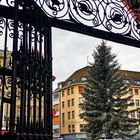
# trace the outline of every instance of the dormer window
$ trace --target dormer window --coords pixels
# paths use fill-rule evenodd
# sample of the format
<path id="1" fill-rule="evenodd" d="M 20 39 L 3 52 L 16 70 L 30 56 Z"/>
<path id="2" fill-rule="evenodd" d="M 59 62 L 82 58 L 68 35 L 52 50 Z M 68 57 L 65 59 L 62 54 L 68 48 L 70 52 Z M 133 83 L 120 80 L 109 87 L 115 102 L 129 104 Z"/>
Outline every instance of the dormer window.
<path id="1" fill-rule="evenodd" d="M 135 80 L 135 84 L 140 86 L 140 80 Z"/>
<path id="2" fill-rule="evenodd" d="M 67 81 L 67 85 L 70 85 L 72 82 L 72 80 L 68 80 L 70 81 Z"/>
<path id="3" fill-rule="evenodd" d="M 125 79 L 122 81 L 126 84 L 130 84 L 130 80 L 129 79 Z"/>
<path id="4" fill-rule="evenodd" d="M 59 82 L 58 84 L 58 88 L 61 89 L 63 86 L 63 82 Z"/>
<path id="5" fill-rule="evenodd" d="M 87 77 L 83 77 L 85 76 L 81 77 L 80 81 L 85 82 L 83 81 L 87 81 Z"/>
<path id="6" fill-rule="evenodd" d="M 62 88 L 62 84 L 60 84 L 59 83 L 58 88 Z"/>

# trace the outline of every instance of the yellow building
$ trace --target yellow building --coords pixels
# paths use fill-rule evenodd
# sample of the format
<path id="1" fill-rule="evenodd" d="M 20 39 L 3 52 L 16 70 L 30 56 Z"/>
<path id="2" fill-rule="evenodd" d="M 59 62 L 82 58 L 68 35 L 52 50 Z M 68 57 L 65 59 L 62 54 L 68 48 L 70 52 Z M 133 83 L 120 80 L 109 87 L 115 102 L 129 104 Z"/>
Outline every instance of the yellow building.
<path id="1" fill-rule="evenodd" d="M 8 50 L 6 50 L 6 67 L 8 67 L 10 62 L 11 54 L 12 53 Z M 4 57 L 4 51 L 0 49 L 0 67 L 3 67 Z"/>
<path id="2" fill-rule="evenodd" d="M 86 140 L 86 135 L 83 128 L 86 123 L 81 119 L 80 119 L 79 115 L 82 111 L 79 106 L 79 105 L 83 100 L 82 94 L 84 90 L 84 85 L 86 84 L 88 75 L 88 71 L 89 67 L 88 66 L 78 70 L 71 75 L 66 81 L 62 82 L 59 85 L 57 91 L 59 92 L 60 96 L 60 133 L 62 137 L 66 139 L 70 138 L 73 140 Z M 131 102 L 135 102 L 133 103 L 135 104 L 127 109 L 131 109 L 140 108 L 140 72 L 129 71 L 125 70 L 120 71 L 123 78 L 124 76 L 124 83 L 129 85 L 129 94 L 132 94 L 133 96 L 131 100 Z M 140 119 L 140 113 L 139 111 L 137 112 L 133 112 L 129 115 L 132 117 L 134 117 Z"/>

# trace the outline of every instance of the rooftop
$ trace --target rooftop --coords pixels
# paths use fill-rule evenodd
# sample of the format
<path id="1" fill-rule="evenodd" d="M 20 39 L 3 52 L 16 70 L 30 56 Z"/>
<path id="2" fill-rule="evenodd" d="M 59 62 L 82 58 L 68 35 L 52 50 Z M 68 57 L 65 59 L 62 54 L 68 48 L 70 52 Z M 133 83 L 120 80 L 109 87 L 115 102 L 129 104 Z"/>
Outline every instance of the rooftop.
<path id="1" fill-rule="evenodd" d="M 89 74 L 88 73 L 90 66 L 85 66 L 87 67 L 84 67 L 75 71 L 71 76 L 70 74 L 70 78 L 69 76 L 64 82 L 62 82 L 63 87 L 69 85 L 73 83 L 85 82 Z M 136 71 L 122 70 L 120 70 L 120 73 L 122 77 L 126 80 L 129 80 L 133 86 L 134 83 L 135 85 L 135 81 L 140 81 L 140 72 Z"/>

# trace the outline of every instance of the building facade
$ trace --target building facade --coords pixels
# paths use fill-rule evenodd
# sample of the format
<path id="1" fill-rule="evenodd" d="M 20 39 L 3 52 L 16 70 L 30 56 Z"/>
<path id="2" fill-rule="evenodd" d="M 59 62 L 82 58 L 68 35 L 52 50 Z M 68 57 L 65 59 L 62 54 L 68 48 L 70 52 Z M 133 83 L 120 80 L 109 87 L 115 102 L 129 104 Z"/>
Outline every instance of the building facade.
<path id="1" fill-rule="evenodd" d="M 63 137 L 64 140 L 86 140 L 88 139 L 84 130 L 84 127 L 86 124 L 79 116 L 82 111 L 80 107 L 79 108 L 79 104 L 83 102 L 83 99 L 82 94 L 84 91 L 84 87 L 87 82 L 88 72 L 89 68 L 88 66 L 74 72 L 66 81 L 59 83 L 57 91 L 59 94 L 60 106 L 59 104 L 60 110 L 60 124 L 59 122 L 60 128 L 60 136 Z M 128 108 L 129 110 L 133 109 L 140 108 L 140 72 L 129 71 L 125 70 L 121 70 L 120 72 L 122 77 L 125 77 L 123 78 L 125 85 L 126 83 L 129 87 L 129 94 L 133 95 L 132 99 L 129 101 L 134 103 L 134 105 L 133 105 Z M 140 111 L 134 111 L 136 112 L 131 112 L 130 117 L 134 117 L 135 118 L 140 119 Z"/>

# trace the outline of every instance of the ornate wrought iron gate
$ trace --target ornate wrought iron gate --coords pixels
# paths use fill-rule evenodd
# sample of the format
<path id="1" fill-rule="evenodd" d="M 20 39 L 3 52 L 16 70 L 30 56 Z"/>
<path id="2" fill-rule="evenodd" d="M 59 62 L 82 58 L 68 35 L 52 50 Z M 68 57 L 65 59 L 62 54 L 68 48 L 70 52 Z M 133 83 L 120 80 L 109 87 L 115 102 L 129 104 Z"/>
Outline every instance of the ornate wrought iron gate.
<path id="1" fill-rule="evenodd" d="M 132 1 L 130 0 L 2 0 L 0 3 L 0 132 L 6 135 L 0 135 L 0 139 L 11 139 L 12 137 L 15 139 L 52 139 L 52 55 L 51 30 L 52 26 L 67 30 L 73 31 L 84 34 L 117 42 L 138 47 L 140 47 L 139 38 L 140 40 L 140 16 L 137 10 L 140 6 L 139 0 Z M 105 30 L 98 30 L 103 28 Z"/>
<path id="2" fill-rule="evenodd" d="M 12 0 L 10 1 L 5 1 L 5 3 L 0 5 L 0 27 L 1 47 L 2 47 L 1 52 L 4 55 L 1 55 L 0 80 L 1 95 L 0 100 L 0 129 L 1 133 L 7 133 L 0 138 L 9 138 L 10 140 L 12 136 L 16 139 L 52 139 L 52 67 L 51 34 L 51 25 L 50 21 L 46 17 L 46 16 L 33 0 Z"/>

